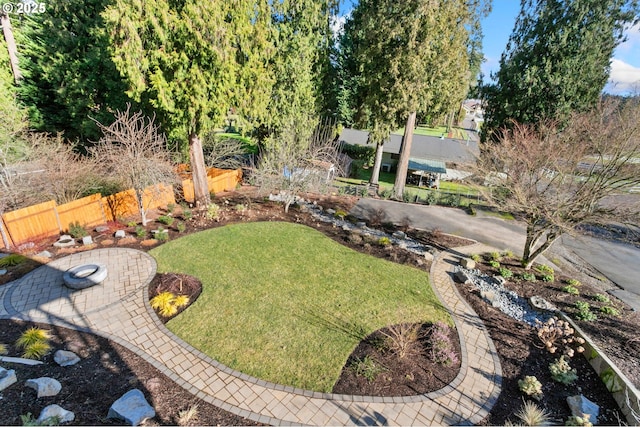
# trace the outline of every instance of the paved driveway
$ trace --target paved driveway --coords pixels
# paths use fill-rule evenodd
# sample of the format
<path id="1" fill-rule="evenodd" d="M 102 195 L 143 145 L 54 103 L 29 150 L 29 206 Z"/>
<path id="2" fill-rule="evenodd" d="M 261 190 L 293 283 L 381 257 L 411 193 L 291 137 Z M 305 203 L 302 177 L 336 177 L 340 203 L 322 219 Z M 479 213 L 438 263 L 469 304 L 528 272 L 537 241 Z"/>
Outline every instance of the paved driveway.
<path id="1" fill-rule="evenodd" d="M 444 232 L 473 239 L 499 249 L 510 249 L 521 257 L 525 239 L 525 227 L 520 223 L 484 215 L 470 216 L 461 210 L 436 206 L 428 206 L 365 198 L 360 200 L 351 213 L 359 217 L 368 218 L 380 211 L 385 213 L 384 220 L 396 223 L 409 222 L 414 228 L 427 229 L 437 228 Z M 625 291 L 616 295 L 622 299 L 629 302 L 636 310 L 640 310 L 640 249 L 633 246 L 589 237 L 574 238 L 570 236 L 565 236 L 553 246 L 561 245 L 575 254 Z"/>

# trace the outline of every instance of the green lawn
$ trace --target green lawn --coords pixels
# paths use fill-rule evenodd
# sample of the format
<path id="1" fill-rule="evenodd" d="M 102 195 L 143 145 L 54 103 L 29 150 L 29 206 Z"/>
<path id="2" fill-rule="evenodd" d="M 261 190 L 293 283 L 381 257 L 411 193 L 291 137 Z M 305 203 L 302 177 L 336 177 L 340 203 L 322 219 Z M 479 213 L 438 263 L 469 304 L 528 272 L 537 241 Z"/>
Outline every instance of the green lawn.
<path id="1" fill-rule="evenodd" d="M 417 126 L 415 130 L 414 129 L 414 134 L 420 135 L 441 137 L 444 133 L 444 137 L 448 137 L 447 126 L 440 126 L 435 128 L 423 126 Z M 451 129 L 452 137 L 457 139 L 461 139 L 463 140 L 467 139 L 467 133 L 463 129 L 455 127 Z M 404 127 L 403 127 L 391 133 L 395 134 L 402 135 L 404 134 Z"/>
<path id="2" fill-rule="evenodd" d="M 331 390 L 351 352 L 364 336 L 384 326 L 404 322 L 432 322 L 443 320 L 452 325 L 450 317 L 434 295 L 427 273 L 354 251 L 333 241 L 314 229 L 298 224 L 274 222 L 258 222 L 232 225 L 208 230 L 169 242 L 149 252 L 158 260 L 158 272 L 176 272 L 194 275 L 203 281 L 203 292 L 197 301 L 182 314 L 168 323 L 167 327 L 187 342 L 225 365 L 261 379 L 327 393 Z"/>

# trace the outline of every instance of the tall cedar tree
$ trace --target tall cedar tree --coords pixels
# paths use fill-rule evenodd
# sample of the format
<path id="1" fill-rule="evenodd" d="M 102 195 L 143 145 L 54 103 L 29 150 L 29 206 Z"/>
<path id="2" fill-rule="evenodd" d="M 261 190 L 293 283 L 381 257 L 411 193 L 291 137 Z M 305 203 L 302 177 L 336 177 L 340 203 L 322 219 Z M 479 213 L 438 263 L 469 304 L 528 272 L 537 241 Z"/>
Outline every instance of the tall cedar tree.
<path id="1" fill-rule="evenodd" d="M 487 104 L 484 128 L 484 138 L 489 137 L 502 127 L 511 127 L 514 122 L 522 124 L 534 124 L 546 120 L 565 119 L 574 111 L 585 111 L 595 106 L 610 74 L 610 62 L 614 49 L 623 39 L 624 25 L 638 20 L 638 1 L 632 0 L 521 0 L 521 9 L 505 52 L 501 58 L 499 71 L 492 76 L 497 83 L 483 87 L 482 92 Z"/>
<path id="2" fill-rule="evenodd" d="M 101 134 L 94 120 L 108 122 L 113 120 L 112 110 L 124 108 L 129 99 L 125 94 L 126 86 L 109 54 L 109 40 L 101 14 L 112 0 L 66 0 L 47 3 L 44 13 L 36 13 L 22 16 L 22 22 L 14 22 L 16 37 L 20 46 L 20 62 L 24 76 L 20 89 L 22 102 L 29 107 L 31 126 L 39 130 L 50 132 L 63 132 L 66 138 L 83 142 L 98 140 Z"/>
<path id="3" fill-rule="evenodd" d="M 479 47 L 479 18 L 489 10 L 489 2 L 456 0 L 452 1 L 410 0 L 401 2 L 389 0 L 361 0 L 346 24 L 341 43 L 342 71 L 345 75 L 345 85 L 340 102 L 343 111 L 351 109 L 351 118 L 357 126 L 370 130 L 370 142 L 377 144 L 376 157 L 371 182 L 377 183 L 382 156 L 382 145 L 392 130 L 400 127 L 407 120 L 394 192 L 396 197 L 402 197 L 416 114 L 442 115 L 456 109 L 467 93 L 471 79 L 471 67 L 477 67 Z"/>

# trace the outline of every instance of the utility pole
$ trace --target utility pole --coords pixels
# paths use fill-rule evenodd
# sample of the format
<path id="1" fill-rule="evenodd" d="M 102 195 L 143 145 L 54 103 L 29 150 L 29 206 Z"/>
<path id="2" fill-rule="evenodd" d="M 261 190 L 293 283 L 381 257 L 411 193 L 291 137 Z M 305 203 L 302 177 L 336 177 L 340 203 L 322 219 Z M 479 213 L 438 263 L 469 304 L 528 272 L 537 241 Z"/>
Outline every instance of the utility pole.
<path id="1" fill-rule="evenodd" d="M 18 84 L 22 78 L 18 63 L 17 48 L 13 34 L 9 17 L 8 13 L 0 13 L 0 25 L 2 26 L 4 38 L 6 42 L 11 66 L 14 79 L 15 83 Z"/>

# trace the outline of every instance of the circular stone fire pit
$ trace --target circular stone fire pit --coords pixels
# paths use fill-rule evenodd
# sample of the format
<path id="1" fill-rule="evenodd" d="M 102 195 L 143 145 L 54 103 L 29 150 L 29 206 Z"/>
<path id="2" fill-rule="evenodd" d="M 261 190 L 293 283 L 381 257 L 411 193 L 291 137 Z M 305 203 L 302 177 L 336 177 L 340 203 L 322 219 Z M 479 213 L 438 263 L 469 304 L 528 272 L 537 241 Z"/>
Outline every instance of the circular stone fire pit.
<path id="1" fill-rule="evenodd" d="M 84 264 L 71 268 L 64 273 L 63 279 L 66 286 L 72 289 L 85 289 L 102 283 L 107 278 L 107 266 L 101 263 L 93 263 L 89 264 Z"/>

